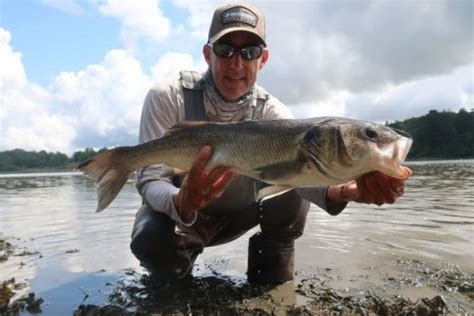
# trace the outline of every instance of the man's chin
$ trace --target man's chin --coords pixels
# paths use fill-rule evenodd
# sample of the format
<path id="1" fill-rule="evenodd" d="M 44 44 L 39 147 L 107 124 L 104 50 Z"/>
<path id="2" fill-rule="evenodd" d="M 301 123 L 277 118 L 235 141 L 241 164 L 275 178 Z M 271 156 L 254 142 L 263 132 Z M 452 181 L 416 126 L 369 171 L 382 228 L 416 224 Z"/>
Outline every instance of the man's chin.
<path id="1" fill-rule="evenodd" d="M 237 102 L 241 97 L 247 93 L 247 90 L 243 89 L 236 89 L 230 90 L 231 89 L 227 90 L 225 94 L 222 95 L 227 102 Z"/>

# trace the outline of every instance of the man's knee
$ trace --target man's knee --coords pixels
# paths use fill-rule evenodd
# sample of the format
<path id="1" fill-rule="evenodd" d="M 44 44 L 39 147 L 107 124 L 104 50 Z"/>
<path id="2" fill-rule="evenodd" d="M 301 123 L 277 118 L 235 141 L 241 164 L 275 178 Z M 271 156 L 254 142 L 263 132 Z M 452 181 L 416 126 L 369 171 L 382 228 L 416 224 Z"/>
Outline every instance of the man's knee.
<path id="1" fill-rule="evenodd" d="M 156 256 L 161 252 L 165 252 L 170 251 L 172 247 L 174 228 L 174 222 L 166 215 L 155 211 L 147 206 L 143 206 L 138 212 L 135 221 L 132 233 L 132 238 L 130 246 L 133 253 L 139 260 L 143 260 L 143 257 L 152 256 Z"/>
<path id="2" fill-rule="evenodd" d="M 287 193 L 264 202 L 261 211 L 261 217 L 260 224 L 262 232 L 265 236 L 267 236 L 278 239 L 295 239 L 301 236 L 303 233 L 307 215 L 310 206 L 309 202 L 303 199 L 294 190 Z"/>

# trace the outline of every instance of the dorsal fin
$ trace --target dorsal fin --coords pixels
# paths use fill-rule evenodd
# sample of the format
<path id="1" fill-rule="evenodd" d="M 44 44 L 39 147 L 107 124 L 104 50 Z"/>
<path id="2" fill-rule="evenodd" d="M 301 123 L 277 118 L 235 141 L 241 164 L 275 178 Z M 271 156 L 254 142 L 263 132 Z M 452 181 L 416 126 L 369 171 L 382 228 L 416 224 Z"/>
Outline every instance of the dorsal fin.
<path id="1" fill-rule="evenodd" d="M 183 122 L 179 122 L 171 127 L 170 128 L 168 131 L 169 132 L 174 132 L 180 130 L 184 128 L 194 127 L 201 126 L 209 124 L 209 122 L 205 121 L 181 121 Z"/>

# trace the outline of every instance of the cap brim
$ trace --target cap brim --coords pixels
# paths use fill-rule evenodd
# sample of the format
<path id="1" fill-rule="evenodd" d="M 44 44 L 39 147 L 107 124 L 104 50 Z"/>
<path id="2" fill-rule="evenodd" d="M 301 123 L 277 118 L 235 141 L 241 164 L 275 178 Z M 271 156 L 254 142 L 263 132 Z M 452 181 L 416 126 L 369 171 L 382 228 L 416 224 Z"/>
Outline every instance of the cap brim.
<path id="1" fill-rule="evenodd" d="M 221 38 L 226 35 L 233 32 L 239 31 L 251 33 L 257 36 L 262 42 L 266 47 L 266 43 L 264 39 L 255 31 L 251 29 L 239 26 L 235 27 L 227 28 L 219 32 L 209 39 L 209 43 L 213 44 L 214 43 Z"/>

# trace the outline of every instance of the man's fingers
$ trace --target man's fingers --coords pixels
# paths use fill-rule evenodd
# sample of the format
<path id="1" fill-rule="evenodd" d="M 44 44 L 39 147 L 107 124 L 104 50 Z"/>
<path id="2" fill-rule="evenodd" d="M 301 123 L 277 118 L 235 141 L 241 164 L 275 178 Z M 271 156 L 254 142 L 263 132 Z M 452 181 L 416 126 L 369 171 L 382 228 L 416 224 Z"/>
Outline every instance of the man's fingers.
<path id="1" fill-rule="evenodd" d="M 404 192 L 405 184 L 405 180 L 396 179 L 379 172 L 373 172 L 363 176 L 356 180 L 357 186 L 359 193 L 359 199 L 355 201 L 364 203 L 381 205 L 385 203 L 394 203 Z M 407 168 L 407 170 L 411 172 L 411 170 Z"/>
<path id="2" fill-rule="evenodd" d="M 367 180 L 368 174 L 356 179 L 357 186 L 359 193 L 359 200 L 355 200 L 358 202 L 367 203 L 373 203 L 370 190 L 368 184 L 367 185 Z"/>
<path id="3" fill-rule="evenodd" d="M 239 176 L 238 174 L 230 171 L 226 171 L 221 177 L 215 181 L 213 185 L 213 189 L 217 191 L 224 191 L 231 182 Z"/>
<path id="4" fill-rule="evenodd" d="M 216 167 L 207 175 L 206 180 L 206 185 L 207 185 L 211 186 L 212 185 L 217 181 L 225 174 L 228 172 L 230 168 L 228 167 L 219 166 L 217 167 Z"/>
<path id="5" fill-rule="evenodd" d="M 190 170 L 189 175 L 192 179 L 200 178 L 200 176 L 204 171 L 205 167 L 209 160 L 212 155 L 212 147 L 207 145 L 201 149 L 201 150 L 196 160 Z"/>
<path id="6" fill-rule="evenodd" d="M 383 204 L 384 196 L 384 191 L 379 182 L 379 177 L 383 176 L 382 174 L 378 174 L 375 172 L 367 174 L 361 177 L 361 184 L 360 188 L 361 198 L 361 202 L 367 203 L 371 204 L 372 203 L 379 205 Z M 359 188 L 359 181 L 358 186 Z"/>

